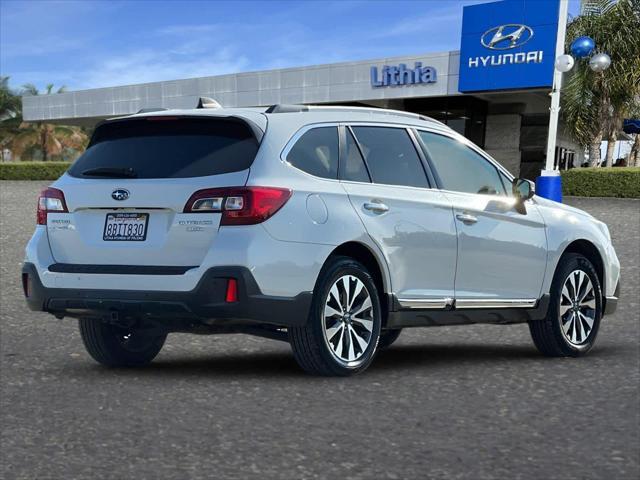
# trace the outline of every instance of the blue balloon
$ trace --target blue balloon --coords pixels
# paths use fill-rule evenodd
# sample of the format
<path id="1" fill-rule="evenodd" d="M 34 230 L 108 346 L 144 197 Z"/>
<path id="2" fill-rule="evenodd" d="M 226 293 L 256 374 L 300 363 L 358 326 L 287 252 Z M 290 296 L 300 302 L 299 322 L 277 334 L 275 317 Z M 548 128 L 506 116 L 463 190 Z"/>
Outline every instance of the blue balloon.
<path id="1" fill-rule="evenodd" d="M 587 36 L 582 36 L 577 38 L 572 42 L 571 47 L 571 51 L 573 55 L 577 58 L 583 58 L 587 57 L 591 55 L 595 48 L 595 43 L 593 39 Z"/>

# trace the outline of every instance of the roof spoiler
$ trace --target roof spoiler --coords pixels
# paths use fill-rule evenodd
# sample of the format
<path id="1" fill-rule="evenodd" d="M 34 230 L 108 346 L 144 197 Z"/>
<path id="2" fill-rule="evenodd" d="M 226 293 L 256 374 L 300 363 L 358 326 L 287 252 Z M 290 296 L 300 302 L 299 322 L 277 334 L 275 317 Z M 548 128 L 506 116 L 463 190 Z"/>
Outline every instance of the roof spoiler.
<path id="1" fill-rule="evenodd" d="M 203 109 L 207 108 L 218 109 L 223 108 L 221 104 L 215 100 L 211 98 L 207 97 L 199 97 L 198 102 L 196 108 L 199 109 Z"/>

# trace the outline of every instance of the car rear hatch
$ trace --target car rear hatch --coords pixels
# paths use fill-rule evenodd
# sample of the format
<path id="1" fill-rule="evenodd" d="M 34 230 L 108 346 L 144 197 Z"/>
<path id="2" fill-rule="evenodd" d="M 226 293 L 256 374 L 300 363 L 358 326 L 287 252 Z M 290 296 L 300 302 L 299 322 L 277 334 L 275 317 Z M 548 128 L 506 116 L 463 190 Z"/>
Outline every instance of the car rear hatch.
<path id="1" fill-rule="evenodd" d="M 186 203 L 195 192 L 204 189 L 245 185 L 251 165 L 260 146 L 255 126 L 237 117 L 202 116 L 196 117 L 152 116 L 111 121 L 98 126 L 86 151 L 53 187 L 62 191 L 66 212 L 48 212 L 46 218 L 48 236 L 54 260 L 60 264 L 143 266 L 173 266 L 194 267 L 199 265 L 214 243 L 220 222 L 221 212 L 185 212 Z M 176 268 L 165 271 L 177 272 Z M 161 272 L 157 269 L 146 271 Z"/>

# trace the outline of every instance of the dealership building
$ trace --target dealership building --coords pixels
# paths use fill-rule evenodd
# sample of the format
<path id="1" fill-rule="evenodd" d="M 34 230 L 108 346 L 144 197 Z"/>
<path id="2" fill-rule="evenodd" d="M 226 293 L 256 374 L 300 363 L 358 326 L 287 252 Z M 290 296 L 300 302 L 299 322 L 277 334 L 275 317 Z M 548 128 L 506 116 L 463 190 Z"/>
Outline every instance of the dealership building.
<path id="1" fill-rule="evenodd" d="M 225 107 L 269 106 L 275 104 L 303 104 L 369 106 L 390 108 L 423 114 L 441 121 L 479 145 L 515 175 L 534 179 L 544 167 L 558 23 L 559 0 L 505 0 L 464 7 L 460 50 L 398 57 L 212 76 L 69 92 L 54 95 L 23 97 L 23 113 L 25 121 L 42 121 L 81 125 L 93 125 L 103 119 L 135 113 L 144 108 L 195 108 L 200 97 L 211 97 Z M 577 165 L 582 162 L 583 151 L 565 132 L 560 123 L 555 162 L 563 167 L 567 162 Z"/>

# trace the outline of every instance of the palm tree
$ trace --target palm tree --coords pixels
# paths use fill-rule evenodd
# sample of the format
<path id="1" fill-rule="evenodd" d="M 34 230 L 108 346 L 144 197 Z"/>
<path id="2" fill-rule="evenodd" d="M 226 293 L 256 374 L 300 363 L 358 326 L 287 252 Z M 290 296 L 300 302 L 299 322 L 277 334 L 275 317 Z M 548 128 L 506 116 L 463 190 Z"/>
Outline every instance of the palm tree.
<path id="1" fill-rule="evenodd" d="M 62 155 L 65 148 L 80 151 L 85 148 L 88 142 L 87 136 L 79 127 L 65 126 L 37 122 L 35 123 L 22 123 L 19 128 L 18 132 L 11 141 L 10 148 L 14 155 L 21 157 L 26 153 L 36 151 L 40 151 L 43 161 L 48 161 L 51 157 Z"/>
<path id="2" fill-rule="evenodd" d="M 9 86 L 9 76 L 0 76 L 0 160 L 5 161 L 4 157 L 5 149 L 8 145 L 13 137 L 17 133 L 21 120 L 21 105 L 20 98 Z"/>
<path id="3" fill-rule="evenodd" d="M 20 98 L 9 87 L 9 76 L 0 76 L 0 122 L 15 117 L 20 111 Z"/>
<path id="4" fill-rule="evenodd" d="M 22 95 L 25 96 L 31 95 L 33 96 L 41 94 L 35 85 L 31 83 L 23 84 L 22 91 Z M 45 88 L 46 88 L 45 94 L 62 93 L 66 92 L 66 86 L 59 87 L 57 91 L 53 93 L 54 84 L 47 84 Z"/>
<path id="5" fill-rule="evenodd" d="M 567 29 L 567 46 L 578 36 L 587 35 L 594 39 L 599 51 L 606 52 L 611 56 L 611 67 L 603 72 L 598 73 L 591 71 L 586 61 L 578 61 L 563 90 L 562 109 L 563 116 L 571 133 L 580 143 L 589 147 L 590 162 L 592 166 L 600 166 L 600 145 L 603 139 L 608 140 L 607 159 L 607 166 L 611 166 L 614 146 L 623 121 L 636 106 L 640 88 L 640 0 L 599 0 L 599 8 L 587 14 L 577 17 L 570 22 Z"/>
<path id="6" fill-rule="evenodd" d="M 40 152 L 43 161 L 47 161 L 52 157 L 62 155 L 65 149 L 80 151 L 85 148 L 88 142 L 88 136 L 84 130 L 78 127 L 57 125 L 40 122 L 21 122 L 11 137 L 8 146 L 15 156 L 21 157 L 26 153 Z M 40 95 L 38 89 L 32 84 L 24 84 L 21 95 Z M 54 91 L 54 84 L 48 84 L 44 94 L 55 94 L 65 92 L 65 87 L 63 86 Z"/>
<path id="7" fill-rule="evenodd" d="M 638 133 L 633 133 L 632 135 L 634 140 L 628 157 L 627 164 L 629 166 L 640 167 L 640 132 Z M 632 119 L 640 119 L 640 96 L 637 96 L 635 105 L 632 108 L 629 117 Z"/>

